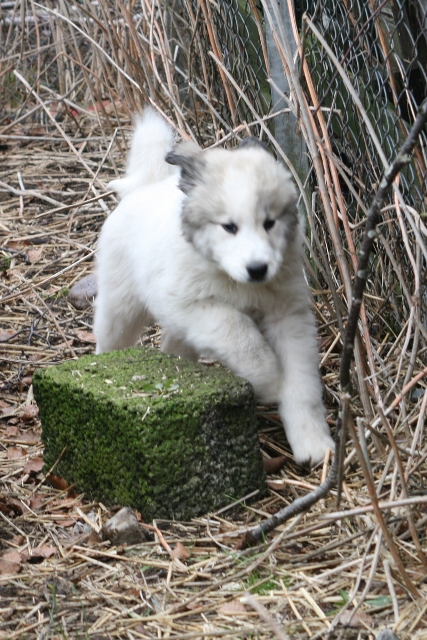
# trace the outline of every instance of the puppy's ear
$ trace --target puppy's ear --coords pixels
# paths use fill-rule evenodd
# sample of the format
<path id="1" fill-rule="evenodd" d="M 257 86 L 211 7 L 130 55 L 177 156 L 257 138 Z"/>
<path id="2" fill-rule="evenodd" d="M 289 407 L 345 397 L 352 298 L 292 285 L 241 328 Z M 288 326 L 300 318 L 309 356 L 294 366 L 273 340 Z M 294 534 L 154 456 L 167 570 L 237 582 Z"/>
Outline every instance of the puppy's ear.
<path id="1" fill-rule="evenodd" d="M 180 144 L 165 156 L 165 160 L 170 164 L 181 167 L 181 175 L 179 184 L 179 188 L 187 195 L 196 185 L 202 181 L 202 171 L 205 165 L 202 155 L 202 150 L 195 144 L 191 142 L 185 142 Z"/>
<path id="2" fill-rule="evenodd" d="M 238 149 L 251 147 L 256 148 L 261 148 L 266 151 L 269 152 L 267 145 L 260 141 L 258 138 L 254 137 L 247 137 L 242 140 L 238 145 Z"/>

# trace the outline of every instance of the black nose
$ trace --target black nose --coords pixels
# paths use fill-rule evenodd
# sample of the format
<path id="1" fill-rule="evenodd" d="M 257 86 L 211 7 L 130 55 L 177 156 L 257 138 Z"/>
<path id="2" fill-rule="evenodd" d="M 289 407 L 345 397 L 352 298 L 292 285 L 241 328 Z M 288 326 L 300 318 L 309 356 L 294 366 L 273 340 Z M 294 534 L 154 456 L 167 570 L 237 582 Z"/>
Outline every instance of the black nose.
<path id="1" fill-rule="evenodd" d="M 262 281 L 265 277 L 267 273 L 268 268 L 268 264 L 264 263 L 254 263 L 246 267 L 251 280 L 256 281 Z"/>

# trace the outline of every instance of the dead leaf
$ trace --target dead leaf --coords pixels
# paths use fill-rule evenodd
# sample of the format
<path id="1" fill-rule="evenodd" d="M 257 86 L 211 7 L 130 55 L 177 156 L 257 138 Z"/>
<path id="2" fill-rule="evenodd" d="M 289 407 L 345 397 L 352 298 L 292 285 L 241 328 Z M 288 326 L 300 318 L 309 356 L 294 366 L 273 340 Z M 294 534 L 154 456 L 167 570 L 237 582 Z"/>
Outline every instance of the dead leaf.
<path id="1" fill-rule="evenodd" d="M 18 573 L 21 569 L 21 564 L 10 562 L 1 558 L 0 559 L 0 575 L 10 575 Z"/>
<path id="2" fill-rule="evenodd" d="M 95 546 L 101 543 L 102 541 L 99 535 L 93 530 L 92 530 L 89 536 L 87 541 L 87 545 L 91 547 Z"/>
<path id="3" fill-rule="evenodd" d="M 50 474 L 47 479 L 55 489 L 61 490 L 65 490 L 70 486 L 68 482 L 63 478 L 59 476 L 51 474 Z"/>
<path id="4" fill-rule="evenodd" d="M 16 498 L 10 497 L 9 496 L 6 500 L 6 505 L 8 508 L 9 512 L 14 512 L 18 515 L 22 515 L 25 513 L 23 512 L 28 512 L 29 510 L 26 504 L 21 500 Z"/>
<path id="5" fill-rule="evenodd" d="M 36 563 L 41 560 L 49 558 L 55 554 L 57 550 L 55 547 L 43 544 L 45 545 L 31 549 L 31 554 L 28 558 L 28 562 L 34 562 Z"/>
<path id="6" fill-rule="evenodd" d="M 32 430 L 20 430 L 17 436 L 17 440 L 25 444 L 32 445 L 39 444 L 41 439 L 39 434 Z"/>
<path id="7" fill-rule="evenodd" d="M 68 518 L 63 518 L 65 519 L 57 519 L 53 522 L 59 526 L 63 528 L 68 528 L 75 525 L 76 524 L 76 520 Z"/>
<path id="8" fill-rule="evenodd" d="M 26 450 L 20 447 L 9 447 L 7 450 L 7 458 L 10 459 L 16 459 L 21 458 L 26 456 Z"/>
<path id="9" fill-rule="evenodd" d="M 74 339 L 69 339 L 68 341 L 59 343 L 56 345 L 55 346 L 56 349 L 69 349 L 74 343 Z"/>
<path id="10" fill-rule="evenodd" d="M 6 430 L 6 434 L 5 434 L 7 438 L 11 438 L 17 436 L 19 430 L 17 426 L 8 426 Z"/>
<path id="11" fill-rule="evenodd" d="M 263 461 L 264 470 L 266 474 L 270 474 L 277 473 L 285 464 L 287 459 L 284 455 L 272 458 L 264 458 Z"/>
<path id="12" fill-rule="evenodd" d="M 0 400 L 0 412 L 2 413 L 6 413 L 10 412 L 10 410 L 14 408 L 14 405 L 11 404 L 1 399 Z"/>
<path id="13" fill-rule="evenodd" d="M 27 422 L 32 420 L 38 416 L 39 412 L 38 406 L 34 404 L 28 404 L 30 405 L 25 405 L 23 412 L 20 416 L 20 417 L 23 422 Z"/>
<path id="14" fill-rule="evenodd" d="M 187 560 L 190 556 L 191 554 L 185 546 L 180 542 L 178 542 L 175 547 L 170 553 L 170 557 L 173 559 L 177 559 L 183 561 L 183 560 Z"/>
<path id="15" fill-rule="evenodd" d="M 31 249 L 27 250 L 26 254 L 30 263 L 32 264 L 38 261 L 40 258 L 43 252 L 44 247 L 42 246 L 36 249 Z"/>
<path id="16" fill-rule="evenodd" d="M 10 330 L 0 330 L 0 343 L 3 342 L 5 342 L 9 340 L 16 334 L 16 331 L 14 330 L 8 329 Z"/>
<path id="17" fill-rule="evenodd" d="M 22 557 L 20 553 L 16 551 L 11 551 L 3 554 L 0 559 L 0 575 L 7 575 L 14 574 L 18 573 L 21 569 Z"/>
<path id="18" fill-rule="evenodd" d="M 234 599 L 221 605 L 217 610 L 217 613 L 228 614 L 226 615 L 242 614 L 247 612 L 247 610 L 243 603 L 238 600 Z"/>
<path id="19" fill-rule="evenodd" d="M 340 624 L 347 627 L 356 628 L 364 628 L 364 629 L 372 627 L 373 619 L 366 613 L 362 611 L 358 611 L 354 612 L 350 610 L 346 610 L 341 613 L 339 620 Z"/>
<path id="20" fill-rule="evenodd" d="M 92 343 L 96 343 L 96 339 L 93 333 L 85 331 L 85 330 L 76 329 L 75 332 L 78 338 L 81 342 Z"/>
<path id="21" fill-rule="evenodd" d="M 32 510 L 35 511 L 39 510 L 43 505 L 45 500 L 41 496 L 37 495 L 33 495 L 30 499 L 29 505 Z"/>
<path id="22" fill-rule="evenodd" d="M 20 552 L 14 550 L 12 551 L 6 552 L 2 554 L 1 559 L 6 561 L 15 563 L 19 564 L 22 562 L 22 558 Z"/>
<path id="23" fill-rule="evenodd" d="M 26 473 L 37 473 L 41 471 L 44 465 L 44 463 L 43 458 L 39 457 L 37 457 L 30 459 L 24 466 L 23 471 Z"/>
<path id="24" fill-rule="evenodd" d="M 21 534 L 18 534 L 13 536 L 11 542 L 16 545 L 18 546 L 22 546 L 24 544 L 25 540 L 25 536 Z"/>

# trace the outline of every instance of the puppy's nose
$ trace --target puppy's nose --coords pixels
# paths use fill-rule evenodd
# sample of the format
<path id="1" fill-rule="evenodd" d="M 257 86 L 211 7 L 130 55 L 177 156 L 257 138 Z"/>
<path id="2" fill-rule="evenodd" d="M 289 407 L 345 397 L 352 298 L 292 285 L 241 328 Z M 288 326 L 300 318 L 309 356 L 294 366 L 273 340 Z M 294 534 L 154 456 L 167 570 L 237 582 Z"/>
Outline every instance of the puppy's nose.
<path id="1" fill-rule="evenodd" d="M 263 281 L 267 273 L 268 268 L 268 264 L 264 263 L 254 263 L 247 266 L 247 271 L 252 281 Z"/>

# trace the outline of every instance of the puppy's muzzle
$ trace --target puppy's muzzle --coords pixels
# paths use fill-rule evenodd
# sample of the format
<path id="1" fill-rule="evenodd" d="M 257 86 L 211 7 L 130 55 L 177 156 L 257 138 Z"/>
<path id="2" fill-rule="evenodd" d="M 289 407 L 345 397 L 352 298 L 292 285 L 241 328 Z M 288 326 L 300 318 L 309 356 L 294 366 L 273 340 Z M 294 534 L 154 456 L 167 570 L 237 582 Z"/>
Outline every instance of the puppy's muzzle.
<path id="1" fill-rule="evenodd" d="M 251 281 L 257 281 L 259 282 L 264 280 L 267 274 L 268 268 L 268 264 L 264 263 L 254 263 L 247 266 L 247 271 L 249 275 Z"/>

